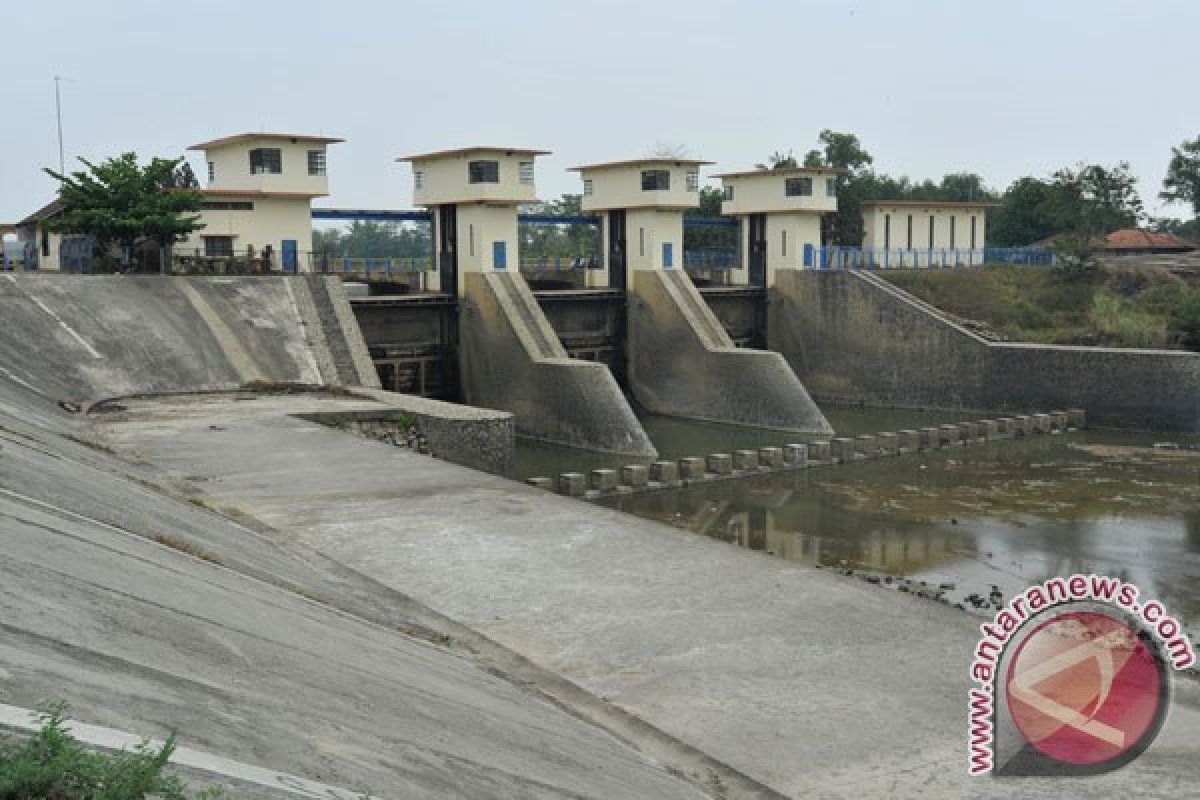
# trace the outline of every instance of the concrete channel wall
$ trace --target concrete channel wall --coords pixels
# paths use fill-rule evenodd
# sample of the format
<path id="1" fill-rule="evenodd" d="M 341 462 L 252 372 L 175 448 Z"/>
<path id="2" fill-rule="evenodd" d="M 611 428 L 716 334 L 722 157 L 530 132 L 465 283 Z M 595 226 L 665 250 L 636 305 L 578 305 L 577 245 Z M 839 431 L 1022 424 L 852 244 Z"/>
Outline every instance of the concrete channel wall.
<path id="1" fill-rule="evenodd" d="M 514 413 L 519 434 L 558 444 L 626 455 L 653 456 L 657 453 L 609 370 L 603 364 L 570 359 L 520 274 L 494 272 L 465 274 L 460 325 L 460 367 L 464 398 L 470 404 Z"/>
<path id="2" fill-rule="evenodd" d="M 783 354 L 818 399 L 830 402 L 951 410 L 964 409 L 1013 411 L 1072 406 L 1086 407 L 1093 426 L 1185 431 L 1200 431 L 1200 355 L 1189 352 L 1057 346 L 989 342 L 953 322 L 938 310 L 875 275 L 859 271 L 779 270 L 771 298 L 768 339 L 772 348 Z"/>
<path id="3" fill-rule="evenodd" d="M 55 399 L 85 404 L 109 397 L 144 393 L 229 389 L 255 382 L 378 387 L 378 381 L 339 283 L 320 276 L 209 278 L 145 276 L 90 276 L 17 273 L 0 276 L 0 317 L 4 322 L 4 334 L 0 338 L 0 362 L 5 376 Z"/>
<path id="4" fill-rule="evenodd" d="M 832 434 L 832 429 L 788 364 L 778 353 L 737 348 L 686 274 L 678 270 L 635 271 L 629 311 L 629 384 L 638 402 L 654 413 L 816 434 Z"/>

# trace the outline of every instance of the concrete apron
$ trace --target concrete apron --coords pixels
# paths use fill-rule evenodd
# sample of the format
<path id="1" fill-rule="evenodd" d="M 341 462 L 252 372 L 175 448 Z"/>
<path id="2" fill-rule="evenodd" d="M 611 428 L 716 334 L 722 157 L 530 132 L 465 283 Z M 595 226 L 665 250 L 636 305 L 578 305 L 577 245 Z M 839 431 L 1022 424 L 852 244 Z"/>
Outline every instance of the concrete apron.
<path id="1" fill-rule="evenodd" d="M 413 598 L 788 797 L 1060 797 L 1062 784 L 1034 779 L 1011 784 L 967 778 L 965 767 L 967 669 L 978 636 L 976 621 L 958 611 L 538 490 L 367 442 L 290 417 L 256 418 L 244 407 L 226 413 L 216 431 L 205 417 L 158 419 L 143 428 L 136 419 L 104 427 L 106 438 L 121 451 L 135 451 L 174 474 L 189 476 L 209 503 L 253 518 Z M 1180 687 L 1170 721 L 1152 749 L 1126 769 L 1087 781 L 1090 798 L 1122 798 L 1200 781 L 1194 743 L 1200 736 L 1195 687 Z M 237 463 L 237 480 L 219 479 Z"/>
<path id="2" fill-rule="evenodd" d="M 737 348 L 685 273 L 673 270 L 633 271 L 632 296 L 629 309 L 629 383 L 636 400 L 651 412 L 711 421 L 762 427 L 807 434 L 832 435 L 833 430 L 783 357 L 774 352 Z"/>

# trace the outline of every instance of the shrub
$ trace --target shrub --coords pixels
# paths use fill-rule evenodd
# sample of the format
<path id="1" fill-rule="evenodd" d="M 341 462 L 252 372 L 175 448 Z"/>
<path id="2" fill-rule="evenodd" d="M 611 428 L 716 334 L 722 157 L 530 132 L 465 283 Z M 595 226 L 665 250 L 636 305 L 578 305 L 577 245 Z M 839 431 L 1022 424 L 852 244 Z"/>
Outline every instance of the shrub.
<path id="1" fill-rule="evenodd" d="M 1200 292 L 1191 292 L 1182 298 L 1175 310 L 1173 317 L 1176 326 L 1182 333 L 1187 344 L 1192 347 L 1200 347 Z"/>
<path id="2" fill-rule="evenodd" d="M 1093 297 L 1093 304 L 1089 318 L 1094 330 L 1106 344 L 1120 346 L 1146 348 L 1159 348 L 1167 345 L 1170 338 L 1165 318 L 1135 311 L 1126 308 L 1119 297 L 1098 291 Z"/>
<path id="3" fill-rule="evenodd" d="M 177 745 L 174 734 L 157 750 L 146 741 L 131 750 L 114 753 L 92 752 L 76 741 L 66 729 L 65 706 L 60 703 L 43 707 L 37 716 L 42 727 L 26 740 L 0 737 L 0 798 L 7 800 L 140 800 L 151 797 L 167 800 L 187 800 L 188 796 L 179 777 L 161 774 Z M 220 788 L 213 788 L 195 795 L 196 800 L 209 800 L 225 796 Z"/>

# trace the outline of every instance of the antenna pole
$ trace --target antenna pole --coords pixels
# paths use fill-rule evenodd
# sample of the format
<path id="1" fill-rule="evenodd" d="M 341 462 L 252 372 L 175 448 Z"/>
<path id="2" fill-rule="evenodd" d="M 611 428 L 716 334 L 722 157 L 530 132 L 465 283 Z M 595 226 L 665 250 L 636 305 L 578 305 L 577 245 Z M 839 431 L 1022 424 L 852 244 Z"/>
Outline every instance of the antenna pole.
<path id="1" fill-rule="evenodd" d="M 60 175 L 65 175 L 65 163 L 62 126 L 60 83 L 62 79 L 59 75 L 54 75 L 55 90 L 56 117 L 60 167 Z"/>

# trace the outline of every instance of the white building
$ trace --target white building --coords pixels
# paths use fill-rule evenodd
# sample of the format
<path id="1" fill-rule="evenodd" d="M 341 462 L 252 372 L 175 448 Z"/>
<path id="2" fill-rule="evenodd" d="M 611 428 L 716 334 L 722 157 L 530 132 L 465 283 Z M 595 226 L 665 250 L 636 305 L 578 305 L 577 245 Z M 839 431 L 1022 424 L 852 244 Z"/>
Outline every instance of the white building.
<path id="1" fill-rule="evenodd" d="M 537 201 L 534 177 L 534 163 L 537 156 L 549 154 L 544 150 L 508 147 L 474 146 L 406 156 L 396 160 L 410 163 L 413 171 L 414 204 L 434 210 L 433 233 L 438 268 L 437 285 L 429 288 L 455 294 L 462 288 L 457 278 L 459 272 L 483 272 L 493 270 L 519 270 L 518 205 Z"/>
<path id="2" fill-rule="evenodd" d="M 862 245 L 864 250 L 878 253 L 891 252 L 907 266 L 920 266 L 962 263 L 982 263 L 982 253 L 986 240 L 986 210 L 998 204 L 987 202 L 905 201 L 880 201 L 865 201 L 862 206 L 864 232 Z"/>
<path id="3" fill-rule="evenodd" d="M 597 284 L 623 288 L 628 286 L 626 270 L 683 269 L 683 213 L 699 206 L 699 168 L 713 162 L 678 158 L 645 158 L 578 166 L 570 169 L 579 172 L 583 182 L 582 211 L 587 212 L 603 212 L 604 270 L 592 278 Z"/>
<path id="4" fill-rule="evenodd" d="M 252 252 L 275 270 L 306 271 L 311 269 L 309 257 L 312 239 L 311 199 L 328 195 L 327 146 L 344 140 L 331 137 L 276 133 L 242 133 L 193 145 L 187 149 L 204 152 L 205 164 L 204 202 L 200 216 L 204 227 L 176 246 L 176 252 L 215 257 Z"/>
<path id="5" fill-rule="evenodd" d="M 734 282 L 762 286 L 772 286 L 774 269 L 814 266 L 821 243 L 821 215 L 837 211 L 836 180 L 838 169 L 797 167 L 793 168 L 764 169 L 718 174 L 723 184 L 722 215 L 738 217 L 740 222 L 739 249 L 741 269 L 734 272 Z"/>

